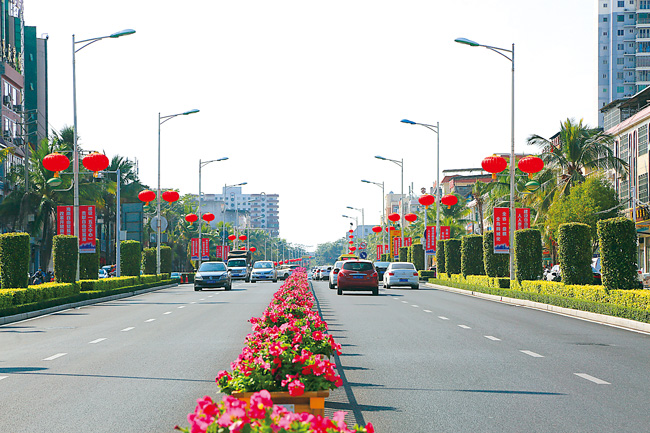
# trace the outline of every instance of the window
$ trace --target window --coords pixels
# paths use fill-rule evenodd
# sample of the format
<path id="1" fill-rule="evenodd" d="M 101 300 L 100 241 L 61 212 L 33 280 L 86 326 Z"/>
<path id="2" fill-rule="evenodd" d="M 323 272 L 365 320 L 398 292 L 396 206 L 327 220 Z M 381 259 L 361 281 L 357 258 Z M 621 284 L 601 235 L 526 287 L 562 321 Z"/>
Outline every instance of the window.
<path id="1" fill-rule="evenodd" d="M 617 3 L 618 7 L 624 7 L 624 0 L 622 1 L 618 1 Z"/>
<path id="2" fill-rule="evenodd" d="M 603 36 L 607 36 L 608 34 L 608 33 L 606 30 L 604 33 L 603 31 Z"/>
<path id="3" fill-rule="evenodd" d="M 618 15 L 617 18 L 617 22 L 624 22 L 624 15 Z"/>
<path id="4" fill-rule="evenodd" d="M 603 17 L 603 22 L 607 22 L 608 21 L 607 17 Z"/>
<path id="5" fill-rule="evenodd" d="M 608 62 L 605 58 L 603 61 L 604 66 L 605 65 L 609 64 L 608 63 Z"/>
<path id="6" fill-rule="evenodd" d="M 621 81 L 624 77 L 623 76 L 623 72 L 618 72 L 617 75 L 617 79 L 621 79 Z"/>
<path id="7" fill-rule="evenodd" d="M 624 36 L 624 30 L 618 30 L 617 33 L 618 36 Z"/>
<path id="8" fill-rule="evenodd" d="M 617 49 L 621 51 L 624 50 L 624 44 L 617 44 Z"/>
<path id="9" fill-rule="evenodd" d="M 617 58 L 617 64 L 621 65 L 624 64 L 624 58 Z"/>
<path id="10" fill-rule="evenodd" d="M 647 124 L 640 127 L 638 131 L 639 131 L 638 146 L 638 156 L 640 157 L 648 152 L 648 126 Z M 646 189 L 647 187 L 647 174 L 646 176 Z"/>
<path id="11" fill-rule="evenodd" d="M 604 51 L 608 50 L 608 46 L 606 45 L 604 45 L 603 48 Z"/>
<path id="12" fill-rule="evenodd" d="M 645 173 L 639 176 L 638 177 L 638 198 L 641 202 L 646 203 L 647 203 L 649 198 L 648 193 L 648 173 Z"/>
<path id="13" fill-rule="evenodd" d="M 617 86 L 617 93 L 624 93 L 624 87 L 622 86 Z"/>

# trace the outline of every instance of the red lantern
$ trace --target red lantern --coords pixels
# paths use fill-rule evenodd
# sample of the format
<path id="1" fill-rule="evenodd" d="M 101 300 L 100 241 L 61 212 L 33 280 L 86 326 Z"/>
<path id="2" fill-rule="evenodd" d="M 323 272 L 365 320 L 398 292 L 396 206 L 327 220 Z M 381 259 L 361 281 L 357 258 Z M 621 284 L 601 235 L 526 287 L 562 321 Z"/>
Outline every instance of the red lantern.
<path id="1" fill-rule="evenodd" d="M 385 231 L 386 230 L 388 232 L 389 232 L 396 229 L 394 228 L 396 227 L 391 226 L 390 227 L 386 227 Z"/>
<path id="2" fill-rule="evenodd" d="M 277 266 L 278 264 L 278 262 L 274 262 L 274 266 Z"/>
<path id="3" fill-rule="evenodd" d="M 506 169 L 507 165 L 507 161 L 502 157 L 494 155 L 489 157 L 484 158 L 481 164 L 484 170 L 488 171 L 488 172 L 492 173 L 492 179 L 496 181 L 496 173 L 499 173 Z"/>
<path id="4" fill-rule="evenodd" d="M 349 241 L 349 244 L 352 244 L 350 245 L 354 244 L 354 241 Z"/>
<path id="5" fill-rule="evenodd" d="M 234 241 L 236 239 L 236 235 L 232 234 L 234 235 L 229 235 L 228 238 L 230 241 Z"/>
<path id="6" fill-rule="evenodd" d="M 192 213 L 185 216 L 185 220 L 190 223 L 196 222 L 198 220 L 198 216 L 196 214 L 192 214 Z"/>
<path id="7" fill-rule="evenodd" d="M 109 161 L 106 155 L 96 152 L 94 152 L 83 158 L 82 163 L 85 168 L 89 170 L 94 172 L 94 177 L 97 177 L 99 171 L 105 170 L 109 165 Z"/>
<path id="8" fill-rule="evenodd" d="M 240 235 L 239 238 L 241 241 L 245 241 L 247 238 L 247 236 L 245 235 Z"/>
<path id="9" fill-rule="evenodd" d="M 353 233 L 355 231 L 351 229 L 350 228 L 349 233 Z"/>
<path id="10" fill-rule="evenodd" d="M 202 219 L 208 223 L 214 220 L 215 218 L 214 214 L 207 212 L 202 215 Z"/>
<path id="11" fill-rule="evenodd" d="M 69 167 L 70 162 L 66 156 L 60 153 L 54 152 L 44 157 L 42 162 L 44 167 L 45 168 L 50 171 L 54 171 L 54 177 L 59 177 L 59 172 L 64 170 Z"/>
<path id="12" fill-rule="evenodd" d="M 400 220 L 400 215 L 397 213 L 390 213 L 387 218 L 392 222 L 396 222 Z"/>
<path id="13" fill-rule="evenodd" d="M 442 204 L 447 205 L 448 209 L 452 206 L 457 204 L 458 203 L 458 199 L 455 195 L 451 194 L 449 194 L 442 197 L 441 202 Z"/>
<path id="14" fill-rule="evenodd" d="M 250 251 L 253 252 L 257 251 L 256 250 L 256 248 L 254 247 L 250 247 Z"/>
<path id="15" fill-rule="evenodd" d="M 170 203 L 176 202 L 179 198 L 179 193 L 175 191 L 169 190 L 171 191 L 166 191 L 162 193 L 162 199 Z"/>
<path id="16" fill-rule="evenodd" d="M 383 230 L 382 229 L 380 226 L 376 226 L 372 228 L 372 231 L 375 233 L 379 233 Z"/>
<path id="17" fill-rule="evenodd" d="M 138 195 L 138 197 L 141 201 L 145 202 L 145 205 L 147 205 L 156 198 L 156 193 L 150 190 L 143 190 L 145 191 L 141 191 Z"/>
<path id="18" fill-rule="evenodd" d="M 417 220 L 417 215 L 412 213 L 411 213 L 404 215 L 404 219 L 411 223 L 412 223 Z"/>
<path id="19" fill-rule="evenodd" d="M 240 246 L 240 250 L 245 250 L 246 248 L 242 246 L 241 248 Z"/>
<path id="20" fill-rule="evenodd" d="M 528 156 L 519 160 L 518 164 L 518 168 L 522 171 L 528 174 L 530 179 L 532 179 L 534 173 L 541 171 L 544 167 L 544 163 L 542 159 L 538 157 L 534 156 Z"/>
<path id="21" fill-rule="evenodd" d="M 355 237 L 352 235 L 350 235 L 349 238 L 352 239 Z"/>
<path id="22" fill-rule="evenodd" d="M 431 205 L 435 202 L 435 197 L 429 194 L 425 194 L 418 198 L 419 203 L 424 206 L 427 207 Z"/>
<path id="23" fill-rule="evenodd" d="M 354 246 L 352 246 L 350 247 L 349 248 L 350 251 L 355 251 L 356 249 L 356 247 Z"/>

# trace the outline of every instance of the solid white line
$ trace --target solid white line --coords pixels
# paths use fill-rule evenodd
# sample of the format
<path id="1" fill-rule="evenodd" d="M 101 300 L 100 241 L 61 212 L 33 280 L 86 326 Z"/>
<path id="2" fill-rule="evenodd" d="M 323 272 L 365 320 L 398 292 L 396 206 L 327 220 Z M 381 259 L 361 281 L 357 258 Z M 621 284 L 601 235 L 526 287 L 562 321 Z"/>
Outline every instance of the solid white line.
<path id="1" fill-rule="evenodd" d="M 66 355 L 68 354 L 66 353 L 59 353 L 57 354 L 56 354 L 47 358 L 43 359 L 43 361 L 50 361 Z"/>
<path id="2" fill-rule="evenodd" d="M 440 318 L 442 320 L 450 320 L 446 317 L 442 316 L 438 316 L 438 318 Z"/>
<path id="3" fill-rule="evenodd" d="M 427 313 L 431 313 L 433 311 L 429 310 L 422 310 Z"/>
<path id="4" fill-rule="evenodd" d="M 416 308 L 420 308 L 418 307 L 420 306 L 413 304 L 411 306 Z"/>
<path id="5" fill-rule="evenodd" d="M 185 306 L 180 306 L 177 308 L 181 309 L 186 307 Z"/>
<path id="6" fill-rule="evenodd" d="M 466 325 L 457 325 L 460 327 L 464 329 L 470 329 L 472 328 Z"/>
<path id="7" fill-rule="evenodd" d="M 157 320 L 153 318 L 151 319 L 149 319 L 144 322 L 146 323 L 151 322 Z"/>
<path id="8" fill-rule="evenodd" d="M 97 339 L 92 341 L 87 344 L 95 344 L 100 342 L 106 340 L 106 338 L 99 338 Z"/>
<path id="9" fill-rule="evenodd" d="M 166 312 L 162 314 L 164 314 L 165 315 L 173 313 L 171 312 Z"/>
<path id="10" fill-rule="evenodd" d="M 538 358 L 544 357 L 544 356 L 531 351 L 525 350 L 521 350 L 519 351 L 530 356 L 535 357 L 540 357 Z"/>
<path id="11" fill-rule="evenodd" d="M 487 338 L 493 341 L 500 341 L 502 340 L 498 338 L 493 336 L 485 336 L 485 338 Z"/>
<path id="12" fill-rule="evenodd" d="M 573 373 L 576 375 L 582 378 L 593 382 L 600 385 L 605 384 L 610 384 L 610 383 L 605 381 L 589 375 L 584 373 Z"/>
<path id="13" fill-rule="evenodd" d="M 126 332 L 131 330 L 135 328 L 133 327 L 128 327 L 123 329 L 122 328 L 121 332 Z"/>

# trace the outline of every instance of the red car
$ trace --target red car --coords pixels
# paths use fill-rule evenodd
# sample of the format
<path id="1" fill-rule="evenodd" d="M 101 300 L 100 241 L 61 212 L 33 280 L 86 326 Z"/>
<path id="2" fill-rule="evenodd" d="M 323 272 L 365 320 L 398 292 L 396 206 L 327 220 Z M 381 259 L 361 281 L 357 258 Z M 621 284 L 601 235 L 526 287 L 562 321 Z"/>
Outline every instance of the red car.
<path id="1" fill-rule="evenodd" d="M 378 295 L 378 274 L 372 262 L 367 260 L 346 260 L 337 275 L 337 294 L 342 295 L 344 290 L 350 291 L 354 290 L 371 291 L 374 296 Z"/>

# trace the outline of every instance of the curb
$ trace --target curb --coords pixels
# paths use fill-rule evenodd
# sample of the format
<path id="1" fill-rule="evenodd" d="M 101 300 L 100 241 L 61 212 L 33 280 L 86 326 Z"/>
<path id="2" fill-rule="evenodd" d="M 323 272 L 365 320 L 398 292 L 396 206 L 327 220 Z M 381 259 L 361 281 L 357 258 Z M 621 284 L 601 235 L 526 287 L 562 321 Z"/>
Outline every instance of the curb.
<path id="1" fill-rule="evenodd" d="M 0 317 L 0 325 L 3 325 L 37 317 L 69 309 L 106 302 L 159 290 L 178 286 L 178 283 L 175 283 L 166 285 L 148 288 L 109 296 L 105 297 L 92 299 L 73 303 L 65 304 L 40 310 L 8 316 Z"/>
<path id="2" fill-rule="evenodd" d="M 468 296 L 472 296 L 496 302 L 500 302 L 560 314 L 585 320 L 618 327 L 639 332 L 650 333 L 650 323 L 641 322 L 629 319 L 572 309 L 526 300 L 482 293 L 429 283 L 424 283 L 425 286 Z"/>

